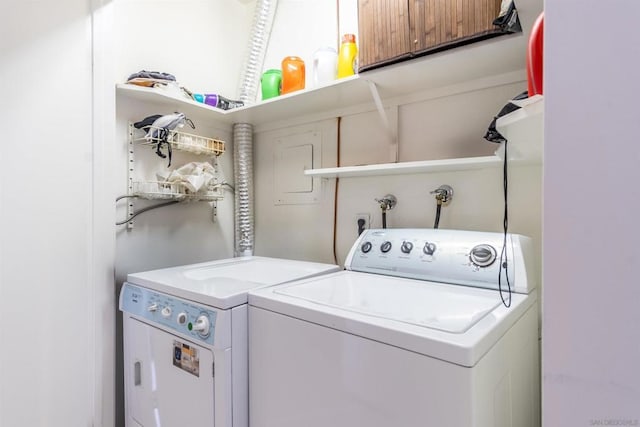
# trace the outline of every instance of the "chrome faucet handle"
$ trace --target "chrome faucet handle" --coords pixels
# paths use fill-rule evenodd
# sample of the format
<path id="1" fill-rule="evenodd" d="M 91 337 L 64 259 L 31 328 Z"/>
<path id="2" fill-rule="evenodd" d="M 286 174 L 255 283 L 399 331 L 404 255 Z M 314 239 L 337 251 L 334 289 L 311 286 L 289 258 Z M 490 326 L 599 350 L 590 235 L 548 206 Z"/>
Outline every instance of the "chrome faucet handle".
<path id="1" fill-rule="evenodd" d="M 448 185 L 442 185 L 429 193 L 431 194 L 435 194 L 436 201 L 440 204 L 445 204 L 451 201 L 453 194 L 453 188 Z"/>
<path id="2" fill-rule="evenodd" d="M 386 211 L 392 209 L 396 206 L 397 202 L 397 198 L 393 195 L 392 194 L 388 194 L 383 197 L 379 199 L 374 199 L 375 201 L 379 203 L 380 207 L 383 211 Z"/>

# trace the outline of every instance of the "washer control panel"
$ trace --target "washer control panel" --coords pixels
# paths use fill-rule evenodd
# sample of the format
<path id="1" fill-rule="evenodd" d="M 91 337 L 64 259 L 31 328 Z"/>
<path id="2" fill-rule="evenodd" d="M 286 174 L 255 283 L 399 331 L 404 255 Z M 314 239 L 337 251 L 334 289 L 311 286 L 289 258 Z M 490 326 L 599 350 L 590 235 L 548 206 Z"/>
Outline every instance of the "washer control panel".
<path id="1" fill-rule="evenodd" d="M 363 232 L 353 246 L 345 263 L 345 267 L 349 270 L 478 287 L 498 289 L 498 274 L 500 276 L 502 290 L 507 288 L 507 274 L 512 290 L 518 291 L 516 280 L 516 266 L 523 266 L 532 260 L 524 258 L 530 255 L 530 239 L 519 235 L 507 234 L 506 243 L 503 233 L 435 229 L 370 229 Z M 526 293 L 532 284 L 528 284 L 525 276 L 522 290 Z M 504 251 L 506 262 L 500 258 Z"/>
<path id="2" fill-rule="evenodd" d="M 190 337 L 194 340 L 214 345 L 216 311 L 208 307 L 192 302 L 125 282 L 121 291 L 120 302 L 120 307 L 122 311 L 138 316 L 147 321 L 159 324 L 165 327 Z"/>

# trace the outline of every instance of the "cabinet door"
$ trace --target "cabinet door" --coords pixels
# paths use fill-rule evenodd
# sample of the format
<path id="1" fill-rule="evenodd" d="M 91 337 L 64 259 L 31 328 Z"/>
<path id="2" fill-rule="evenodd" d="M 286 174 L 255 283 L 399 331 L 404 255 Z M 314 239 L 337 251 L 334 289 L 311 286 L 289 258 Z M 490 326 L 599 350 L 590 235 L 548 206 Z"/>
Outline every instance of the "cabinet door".
<path id="1" fill-rule="evenodd" d="M 359 30 L 359 70 L 364 71 L 373 64 L 380 65 L 391 63 L 410 56 L 412 48 L 412 42 L 409 32 L 409 0 L 358 0 Z"/>
<path id="2" fill-rule="evenodd" d="M 463 41 L 472 37 L 476 38 L 480 35 L 494 31 L 493 21 L 498 15 L 500 11 L 501 0 L 408 0 L 411 34 L 414 52 L 418 53 L 422 51 L 432 49 L 437 46 L 445 46 Z"/>

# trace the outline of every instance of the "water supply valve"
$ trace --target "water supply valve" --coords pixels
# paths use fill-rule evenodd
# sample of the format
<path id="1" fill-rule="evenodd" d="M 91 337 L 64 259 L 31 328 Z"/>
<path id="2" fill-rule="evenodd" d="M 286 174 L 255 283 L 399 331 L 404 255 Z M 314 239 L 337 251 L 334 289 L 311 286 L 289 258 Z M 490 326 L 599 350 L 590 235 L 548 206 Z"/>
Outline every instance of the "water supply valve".
<path id="1" fill-rule="evenodd" d="M 382 228 L 386 230 L 386 212 L 391 209 L 395 207 L 397 203 L 397 199 L 393 194 L 388 194 L 380 199 L 374 199 L 379 205 L 382 212 Z"/>
<path id="2" fill-rule="evenodd" d="M 450 202 L 453 196 L 453 188 L 448 185 L 441 185 L 436 189 L 430 192 L 430 194 L 435 194 L 436 201 L 438 205 L 446 204 Z"/>
<path id="3" fill-rule="evenodd" d="M 430 194 L 435 194 L 436 204 L 436 215 L 434 223 L 434 229 L 437 229 L 439 227 L 439 223 L 442 205 L 448 204 L 451 200 L 453 196 L 453 188 L 448 185 L 441 185 L 436 189 L 430 192 Z"/>
<path id="4" fill-rule="evenodd" d="M 386 195 L 380 199 L 375 199 L 375 201 L 379 203 L 380 207 L 383 212 L 394 208 L 397 203 L 397 199 L 394 195 L 390 194 Z"/>

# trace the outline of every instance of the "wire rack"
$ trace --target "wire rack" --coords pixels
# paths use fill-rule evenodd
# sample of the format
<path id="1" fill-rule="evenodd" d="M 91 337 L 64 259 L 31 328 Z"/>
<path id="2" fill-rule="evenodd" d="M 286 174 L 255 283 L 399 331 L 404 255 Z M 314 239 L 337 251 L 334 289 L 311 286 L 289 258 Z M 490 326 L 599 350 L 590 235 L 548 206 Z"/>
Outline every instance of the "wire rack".
<path id="1" fill-rule="evenodd" d="M 204 137 L 179 131 L 171 130 L 167 132 L 162 128 L 151 126 L 147 134 L 158 135 L 163 135 L 167 133 L 166 139 L 159 137 L 142 137 L 134 139 L 135 142 L 145 145 L 155 145 L 161 142 L 167 142 L 171 144 L 173 149 L 198 154 L 204 154 L 214 156 L 219 156 L 225 152 L 225 142 L 221 140 Z"/>
<path id="2" fill-rule="evenodd" d="M 220 184 L 213 184 L 202 190 L 195 193 L 190 191 L 183 183 L 177 182 L 145 181 L 136 181 L 132 183 L 132 194 L 141 198 L 152 200 L 168 200 L 191 201 L 214 201 L 221 200 L 223 196 L 222 190 Z"/>

